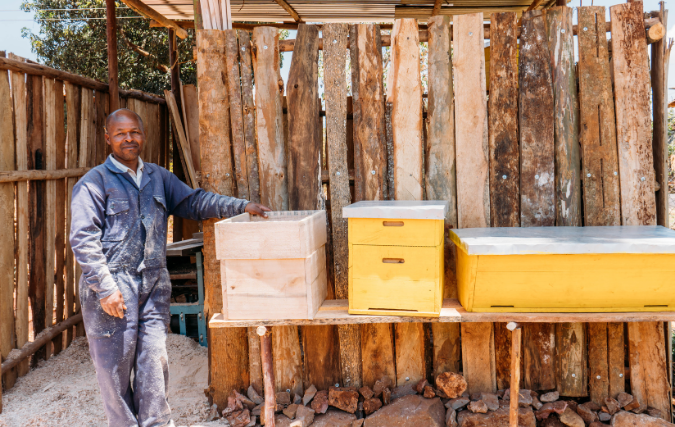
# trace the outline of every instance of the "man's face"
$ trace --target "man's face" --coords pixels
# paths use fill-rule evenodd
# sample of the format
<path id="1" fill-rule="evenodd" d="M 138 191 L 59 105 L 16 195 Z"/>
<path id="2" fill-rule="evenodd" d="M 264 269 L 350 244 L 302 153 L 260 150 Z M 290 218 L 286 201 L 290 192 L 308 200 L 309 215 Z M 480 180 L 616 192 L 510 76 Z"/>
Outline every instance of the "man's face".
<path id="1" fill-rule="evenodd" d="M 140 123 L 138 122 L 137 118 L 130 114 L 119 114 L 109 123 L 105 137 L 106 141 L 111 147 L 112 151 L 116 158 L 126 161 L 133 161 L 137 159 L 140 154 L 145 141 L 145 135 Z"/>

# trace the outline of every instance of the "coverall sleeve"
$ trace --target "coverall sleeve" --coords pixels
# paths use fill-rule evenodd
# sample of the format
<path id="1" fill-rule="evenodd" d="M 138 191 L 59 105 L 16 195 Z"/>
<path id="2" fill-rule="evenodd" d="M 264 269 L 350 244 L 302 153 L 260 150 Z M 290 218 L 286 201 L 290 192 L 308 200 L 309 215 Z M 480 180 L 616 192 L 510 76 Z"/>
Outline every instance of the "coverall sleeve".
<path id="1" fill-rule="evenodd" d="M 97 293 L 99 298 L 101 299 L 113 294 L 118 288 L 116 283 L 108 267 L 106 258 L 103 253 L 101 240 L 103 226 L 105 219 L 105 197 L 87 181 L 82 181 L 74 187 L 71 205 L 71 230 L 69 239 L 74 255 L 82 270 L 84 280 L 91 290 Z"/>
<path id="2" fill-rule="evenodd" d="M 178 179 L 173 173 L 165 170 L 164 173 L 169 215 L 176 215 L 180 217 L 195 220 L 201 220 L 213 218 L 225 218 L 234 216 L 244 212 L 246 206 L 249 202 L 248 200 L 225 196 L 205 191 L 201 188 L 193 189 L 183 182 Z"/>

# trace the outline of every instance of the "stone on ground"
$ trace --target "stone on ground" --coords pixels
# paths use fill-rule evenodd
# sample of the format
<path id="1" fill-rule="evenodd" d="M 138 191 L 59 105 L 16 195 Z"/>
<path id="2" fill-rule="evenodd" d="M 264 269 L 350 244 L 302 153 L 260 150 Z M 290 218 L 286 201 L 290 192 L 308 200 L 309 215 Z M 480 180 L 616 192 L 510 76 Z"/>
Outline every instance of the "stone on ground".
<path id="1" fill-rule="evenodd" d="M 509 427 L 509 407 L 504 407 L 494 411 L 488 412 L 487 414 L 475 413 L 468 411 L 462 411 L 457 414 L 458 427 Z M 519 408 L 518 427 L 536 427 L 536 422 L 532 408 Z"/>
<path id="2" fill-rule="evenodd" d="M 408 395 L 391 402 L 391 404 L 382 408 L 374 413 L 365 420 L 364 427 L 441 427 L 445 426 L 445 409 L 440 398 L 426 399 L 418 395 Z"/>
<path id="3" fill-rule="evenodd" d="M 446 421 L 446 427 L 457 427 L 456 411 L 451 408 L 447 410 L 446 414 L 446 418 L 445 423 Z"/>
<path id="4" fill-rule="evenodd" d="M 618 401 L 610 397 L 604 398 L 604 402 L 609 414 L 613 415 L 620 410 L 620 405 Z"/>
<path id="5" fill-rule="evenodd" d="M 446 404 L 446 408 L 451 408 L 455 410 L 462 408 L 470 403 L 470 399 L 468 398 L 462 397 L 461 397 L 449 400 Z"/>
<path id="6" fill-rule="evenodd" d="M 314 423 L 310 425 L 313 427 L 351 427 L 354 421 L 356 421 L 356 416 L 352 414 L 341 411 L 340 410 L 330 409 L 325 414 L 319 415 L 314 416 Z"/>
<path id="7" fill-rule="evenodd" d="M 473 401 L 469 404 L 467 408 L 472 412 L 475 413 L 487 413 L 488 411 L 488 407 L 484 401 L 480 400 L 476 400 L 478 401 Z"/>
<path id="8" fill-rule="evenodd" d="M 480 398 L 487 406 L 488 410 L 495 411 L 500 408 L 499 407 L 499 402 L 497 394 L 489 393 L 481 393 Z"/>
<path id="9" fill-rule="evenodd" d="M 365 413 L 365 415 L 369 415 L 380 409 L 383 405 L 380 399 L 376 398 L 372 398 L 365 400 L 363 403 L 363 409 Z"/>
<path id="10" fill-rule="evenodd" d="M 670 423 L 659 418 L 652 417 L 645 414 L 635 414 L 624 411 L 621 411 L 612 417 L 611 426 L 616 427 L 669 427 L 675 426 L 675 424 Z"/>
<path id="11" fill-rule="evenodd" d="M 305 393 L 303 397 L 303 405 L 306 406 L 311 402 L 315 395 L 316 395 L 317 391 L 316 387 L 312 384 L 306 391 L 305 389 Z"/>
<path id="12" fill-rule="evenodd" d="M 588 402 L 577 406 L 576 413 L 580 415 L 584 422 L 588 425 L 593 422 L 598 420 L 598 416 L 594 405 L 592 402 Z"/>
<path id="13" fill-rule="evenodd" d="M 624 392 L 622 392 L 618 394 L 617 399 L 621 408 L 623 408 L 627 405 L 633 402 L 634 398 L 632 395 Z"/>
<path id="14" fill-rule="evenodd" d="M 583 418 L 578 414 L 568 407 L 559 417 L 560 421 L 564 424 L 569 427 L 585 427 L 586 425 Z"/>
<path id="15" fill-rule="evenodd" d="M 330 405 L 344 411 L 352 414 L 356 412 L 359 398 L 359 395 L 355 388 L 340 388 L 331 386 L 329 389 L 329 393 L 328 400 Z"/>
<path id="16" fill-rule="evenodd" d="M 282 411 L 290 420 L 294 419 L 296 415 L 297 410 L 299 406 L 300 405 L 295 404 L 291 404 Z"/>
<path id="17" fill-rule="evenodd" d="M 444 372 L 437 376 L 435 381 L 437 387 L 449 398 L 456 398 L 461 396 L 465 392 L 467 387 L 467 383 L 463 376 L 452 372 Z"/>
<path id="18" fill-rule="evenodd" d="M 369 387 L 368 386 L 364 386 L 359 389 L 359 393 L 362 395 L 365 400 L 371 399 L 374 395 L 374 394 L 373 390 Z"/>
<path id="19" fill-rule="evenodd" d="M 550 392 L 540 395 L 539 399 L 542 403 L 553 402 L 558 400 L 559 398 L 559 392 L 557 391 L 552 391 L 554 392 Z"/>
<path id="20" fill-rule="evenodd" d="M 381 395 L 385 388 L 390 388 L 393 384 L 391 378 L 385 375 L 381 379 L 376 381 L 373 387 L 374 397 L 378 397 Z"/>
<path id="21" fill-rule="evenodd" d="M 563 401 L 557 401 L 553 402 L 545 403 L 541 408 L 541 409 L 535 412 L 536 418 L 540 420 L 547 419 L 551 413 L 562 414 L 566 410 L 568 406 L 567 402 Z"/>
<path id="22" fill-rule="evenodd" d="M 250 385 L 247 391 L 247 397 L 257 405 L 259 405 L 263 403 L 263 399 L 262 398 L 257 392 L 252 385 Z"/>
<path id="23" fill-rule="evenodd" d="M 315 412 L 317 414 L 323 414 L 327 411 L 329 404 L 328 391 L 322 390 L 316 393 L 311 403 L 311 407 Z"/>

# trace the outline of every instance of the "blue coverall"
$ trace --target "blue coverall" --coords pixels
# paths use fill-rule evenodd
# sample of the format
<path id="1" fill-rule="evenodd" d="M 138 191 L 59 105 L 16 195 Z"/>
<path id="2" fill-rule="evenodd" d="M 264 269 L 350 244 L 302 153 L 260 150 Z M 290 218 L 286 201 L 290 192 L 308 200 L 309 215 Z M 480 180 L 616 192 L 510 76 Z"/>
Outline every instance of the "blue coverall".
<path id="1" fill-rule="evenodd" d="M 105 163 L 89 171 L 74 187 L 71 208 L 72 215 L 70 243 L 82 271 L 79 286 L 83 319 L 109 425 L 116 427 L 138 426 L 151 427 L 167 425 L 172 419 L 167 397 L 169 378 L 166 342 L 170 313 L 171 286 L 166 264 L 167 221 L 170 214 L 195 220 L 228 217 L 243 213 L 248 201 L 192 189 L 167 170 L 155 164 L 145 163 L 140 189 L 128 172 L 120 171 L 108 157 Z M 123 319 L 105 314 L 99 300 L 113 294 L 118 288 L 121 292 L 127 309 Z M 132 368 L 134 372 L 133 386 L 130 379 Z"/>

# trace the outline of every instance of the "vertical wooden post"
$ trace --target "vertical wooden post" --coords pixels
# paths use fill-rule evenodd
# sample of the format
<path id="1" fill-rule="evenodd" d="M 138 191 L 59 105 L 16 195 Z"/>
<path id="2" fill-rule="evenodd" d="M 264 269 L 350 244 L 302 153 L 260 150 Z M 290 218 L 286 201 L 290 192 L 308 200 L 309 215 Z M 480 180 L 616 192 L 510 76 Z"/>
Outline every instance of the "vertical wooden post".
<path id="1" fill-rule="evenodd" d="M 64 280 L 65 268 L 65 242 L 66 238 L 65 231 L 65 214 L 66 204 L 65 179 L 55 181 L 56 200 L 55 205 L 56 212 L 55 217 L 55 241 L 56 255 L 55 260 L 56 274 L 55 278 L 56 302 L 55 310 L 56 316 L 56 324 L 64 320 L 64 298 L 65 284 Z M 55 166 L 56 170 L 65 168 L 66 146 L 65 123 L 64 110 L 65 106 L 64 91 L 64 82 L 56 80 L 54 86 L 55 99 L 56 147 L 56 157 Z M 54 355 L 58 354 L 63 348 L 63 334 L 59 334 L 53 341 L 54 351 Z"/>
<path id="2" fill-rule="evenodd" d="M 512 427 L 518 427 L 519 409 L 520 378 L 521 358 L 521 330 L 516 323 L 510 322 L 506 328 L 512 331 L 511 354 L 511 370 L 510 393 L 509 426 Z"/>
<path id="3" fill-rule="evenodd" d="M 56 250 L 55 245 L 56 225 L 55 221 L 56 209 L 56 180 L 48 180 L 44 183 L 46 187 L 45 210 L 39 214 L 45 217 L 44 231 L 45 237 L 45 327 L 49 329 L 54 323 L 54 299 L 55 277 L 55 256 Z M 45 106 L 44 110 L 45 130 L 45 170 L 54 170 L 56 166 L 56 113 L 54 79 L 44 78 L 44 100 Z M 52 342 L 46 345 L 45 359 L 49 359 L 52 351 Z"/>
<path id="4" fill-rule="evenodd" d="M 668 185 L 668 144 L 667 140 L 668 108 L 668 64 L 669 60 L 668 37 L 664 37 L 651 45 L 651 76 L 653 115 L 653 146 L 654 166 L 656 177 L 656 181 L 660 186 L 660 190 L 656 192 L 656 204 L 657 224 L 669 228 Z M 659 16 L 665 28 L 667 28 L 667 17 L 668 11 L 664 9 L 664 2 L 660 2 Z"/>
<path id="5" fill-rule="evenodd" d="M 106 14 L 107 24 L 106 28 L 107 40 L 108 66 L 109 97 L 109 111 L 112 112 L 119 109 L 118 69 L 117 44 L 117 25 L 115 0 L 106 0 Z"/>
<path id="6" fill-rule="evenodd" d="M 249 197 L 252 202 L 260 203 L 260 187 L 258 165 L 258 151 L 256 142 L 255 125 L 255 105 L 253 95 L 253 79 L 252 48 L 250 36 L 248 31 L 238 30 L 239 41 L 241 84 L 244 127 L 244 137 L 247 163 L 246 168 L 248 175 Z"/>
<path id="7" fill-rule="evenodd" d="M 260 347 L 264 385 L 264 396 L 265 400 L 264 407 L 264 425 L 267 427 L 275 427 L 276 398 L 272 348 L 271 330 L 263 326 L 257 327 L 257 333 L 260 338 Z"/>
<path id="8" fill-rule="evenodd" d="M 0 359 L 4 360 L 16 345 L 14 310 L 14 183 L 8 183 L 0 184 L 0 241 L 4 243 L 0 247 Z M 12 108 L 12 100 L 10 93 L 9 74 L 5 69 L 0 74 L 0 171 L 15 171 L 15 161 L 14 132 Z M 16 377 L 16 370 L 14 369 L 4 375 L 4 381 L 6 388 L 11 388 L 14 384 Z M 0 376 L 0 412 L 2 411 L 1 394 L 3 376 Z"/>

